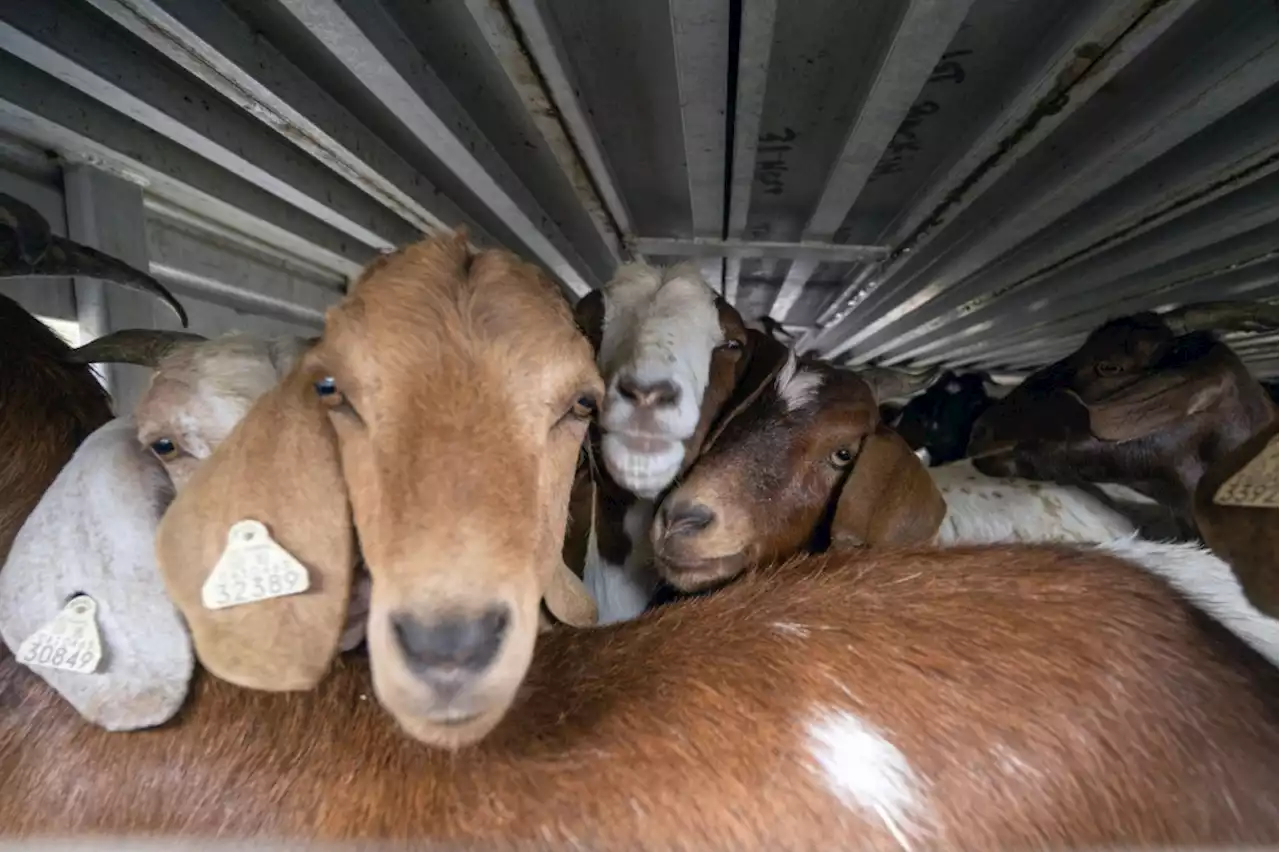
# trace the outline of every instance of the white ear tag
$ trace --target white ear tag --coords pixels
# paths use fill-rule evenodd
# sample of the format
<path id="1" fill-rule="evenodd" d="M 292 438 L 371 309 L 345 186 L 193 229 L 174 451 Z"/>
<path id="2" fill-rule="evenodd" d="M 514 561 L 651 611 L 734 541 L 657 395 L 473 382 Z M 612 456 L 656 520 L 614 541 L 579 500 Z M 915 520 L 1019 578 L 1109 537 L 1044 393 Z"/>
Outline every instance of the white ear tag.
<path id="1" fill-rule="evenodd" d="M 306 568 L 271 537 L 265 525 L 255 520 L 242 520 L 232 525 L 228 532 L 227 547 L 202 587 L 202 603 L 208 609 L 222 609 L 300 593 L 310 588 L 309 575 Z"/>
<path id="2" fill-rule="evenodd" d="M 26 638 L 19 647 L 17 657 L 20 662 L 30 667 L 42 667 L 89 675 L 96 671 L 102 657 L 102 646 L 95 618 L 97 610 L 95 600 L 82 594 L 71 598 L 54 620 Z"/>

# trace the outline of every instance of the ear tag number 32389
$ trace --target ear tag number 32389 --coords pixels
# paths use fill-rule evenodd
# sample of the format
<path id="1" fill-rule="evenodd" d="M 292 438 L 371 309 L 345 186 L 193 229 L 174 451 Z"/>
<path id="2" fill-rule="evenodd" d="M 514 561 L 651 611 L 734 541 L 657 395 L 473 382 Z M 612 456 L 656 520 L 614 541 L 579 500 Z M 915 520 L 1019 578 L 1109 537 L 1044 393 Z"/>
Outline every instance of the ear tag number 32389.
<path id="1" fill-rule="evenodd" d="M 207 609 L 221 609 L 304 592 L 311 586 L 306 568 L 271 537 L 265 525 L 255 520 L 242 520 L 232 525 L 228 533 L 227 546 L 202 588 L 202 602 Z"/>
<path id="2" fill-rule="evenodd" d="M 82 594 L 72 597 L 53 620 L 26 638 L 18 647 L 18 661 L 28 666 L 55 669 L 81 674 L 89 674 L 95 672 L 102 658 L 102 646 L 96 623 L 97 606 L 95 600 Z"/>

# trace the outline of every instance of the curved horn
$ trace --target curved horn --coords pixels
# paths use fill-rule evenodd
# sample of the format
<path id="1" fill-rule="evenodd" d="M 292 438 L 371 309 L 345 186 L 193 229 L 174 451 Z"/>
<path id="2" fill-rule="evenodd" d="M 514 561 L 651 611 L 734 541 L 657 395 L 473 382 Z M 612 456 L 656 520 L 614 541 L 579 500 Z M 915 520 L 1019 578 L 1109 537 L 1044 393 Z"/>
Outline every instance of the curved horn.
<path id="1" fill-rule="evenodd" d="M 173 295 L 153 277 L 110 255 L 59 236 L 49 234 L 47 222 L 33 209 L 7 196 L 0 195 L 0 278 L 29 277 L 61 277 L 82 276 L 111 281 L 163 300 L 175 313 L 185 329 L 189 323 L 185 310 Z"/>
<path id="2" fill-rule="evenodd" d="M 72 363 L 125 363 L 155 368 L 161 359 L 176 347 L 187 343 L 204 342 L 206 338 L 197 334 L 168 330 L 128 329 L 107 334 L 73 350 L 65 358 Z"/>
<path id="3" fill-rule="evenodd" d="M 852 370 L 870 386 L 878 402 L 910 395 L 926 388 L 936 380 L 942 371 L 940 366 L 932 366 L 919 373 L 913 373 L 888 367 L 872 367 Z"/>
<path id="4" fill-rule="evenodd" d="M 1275 304 L 1260 302 L 1232 301 L 1210 301 L 1185 305 L 1160 315 L 1162 319 L 1174 333 L 1179 335 L 1213 329 L 1236 331 L 1272 331 L 1280 327 L 1280 311 Z"/>
<path id="5" fill-rule="evenodd" d="M 17 258 L 29 264 L 36 264 L 52 244 L 52 234 L 48 222 L 38 211 L 21 201 L 7 194 L 0 193 L 0 224 L 12 229 L 12 242 Z M 8 258 L 13 250 L 2 250 L 0 256 Z"/>

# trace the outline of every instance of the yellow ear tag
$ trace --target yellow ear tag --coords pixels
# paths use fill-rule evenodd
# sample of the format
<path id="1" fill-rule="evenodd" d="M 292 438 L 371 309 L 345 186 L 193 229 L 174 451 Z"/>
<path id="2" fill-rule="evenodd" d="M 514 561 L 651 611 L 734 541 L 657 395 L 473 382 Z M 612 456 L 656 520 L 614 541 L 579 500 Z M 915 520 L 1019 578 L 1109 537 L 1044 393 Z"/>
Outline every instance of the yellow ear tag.
<path id="1" fill-rule="evenodd" d="M 102 658 L 102 645 L 95 619 L 97 608 L 95 601 L 86 595 L 81 594 L 71 598 L 52 621 L 25 639 L 18 648 L 17 659 L 28 667 L 42 667 L 89 675 L 95 672 Z"/>
<path id="2" fill-rule="evenodd" d="M 1277 443 L 1277 436 L 1273 435 L 1260 453 L 1223 483 L 1214 496 L 1214 503 L 1219 505 L 1267 508 L 1277 508 L 1280 504 L 1278 497 L 1278 465 L 1280 458 Z"/>
<path id="3" fill-rule="evenodd" d="M 309 575 L 306 568 L 271 537 L 265 525 L 255 520 L 242 520 L 230 526 L 226 548 L 202 587 L 202 603 L 208 609 L 222 609 L 300 593 L 310 588 Z"/>

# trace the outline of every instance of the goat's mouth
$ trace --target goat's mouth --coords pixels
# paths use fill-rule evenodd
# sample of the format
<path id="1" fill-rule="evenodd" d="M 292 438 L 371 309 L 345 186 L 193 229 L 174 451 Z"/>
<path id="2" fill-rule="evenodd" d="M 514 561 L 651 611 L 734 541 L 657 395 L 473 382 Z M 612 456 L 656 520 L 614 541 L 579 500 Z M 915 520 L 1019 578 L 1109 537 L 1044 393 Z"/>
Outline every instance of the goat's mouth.
<path id="1" fill-rule="evenodd" d="M 704 591 L 725 583 L 741 574 L 747 565 L 747 555 L 745 551 L 719 557 L 672 559 L 670 555 L 660 554 L 654 559 L 659 575 L 668 583 L 679 591 L 685 593 Z"/>
<path id="2" fill-rule="evenodd" d="M 647 498 L 655 497 L 672 482 L 683 464 L 685 453 L 685 446 L 680 440 L 606 431 L 603 435 L 601 445 L 605 466 L 611 476 L 621 485 L 639 496 Z"/>

